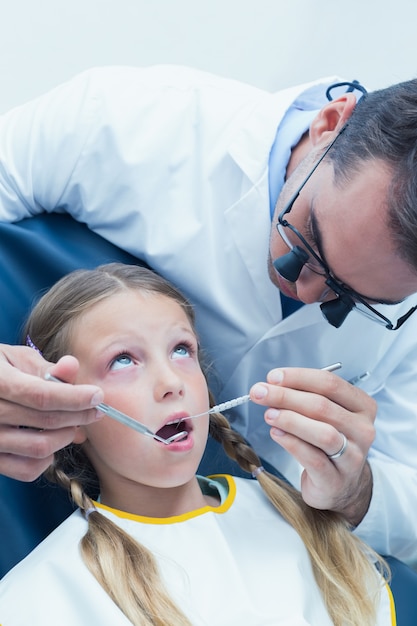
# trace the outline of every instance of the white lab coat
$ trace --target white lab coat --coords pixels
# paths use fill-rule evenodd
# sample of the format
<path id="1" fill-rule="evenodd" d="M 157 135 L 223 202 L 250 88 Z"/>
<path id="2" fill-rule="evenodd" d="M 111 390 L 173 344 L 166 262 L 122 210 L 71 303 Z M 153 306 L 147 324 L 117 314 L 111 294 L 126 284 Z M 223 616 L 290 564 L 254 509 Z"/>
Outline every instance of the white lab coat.
<path id="1" fill-rule="evenodd" d="M 271 94 L 246 85 L 185 68 L 158 66 L 151 68 L 101 68 L 84 73 L 50 93 L 0 117 L 0 219 L 11 222 L 44 211 L 66 211 L 104 237 L 142 259 L 181 288 L 196 306 L 199 333 L 218 374 L 210 378 L 218 402 L 247 393 L 251 383 L 264 379 L 268 370 L 278 366 L 322 367 L 339 360 L 344 364 L 340 374 L 347 379 L 369 370 L 372 374 L 362 387 L 378 400 L 377 436 L 369 455 L 375 485 L 370 510 L 356 531 L 378 551 L 411 561 L 417 558 L 417 356 L 417 313 L 398 332 L 391 332 L 352 312 L 339 330 L 332 327 L 324 320 L 317 304 L 307 305 L 282 321 L 279 293 L 269 280 L 266 265 L 270 227 L 268 184 L 268 156 L 280 121 L 293 100 L 305 90 L 312 110 L 325 104 L 324 90 L 331 78 Z M 270 439 L 262 408 L 249 403 L 236 410 L 233 424 L 252 442 L 259 454 L 277 466 L 296 485 L 301 471 L 296 462 Z M 398 317 L 410 307 L 410 301 L 394 307 L 380 307 L 390 318 Z"/>

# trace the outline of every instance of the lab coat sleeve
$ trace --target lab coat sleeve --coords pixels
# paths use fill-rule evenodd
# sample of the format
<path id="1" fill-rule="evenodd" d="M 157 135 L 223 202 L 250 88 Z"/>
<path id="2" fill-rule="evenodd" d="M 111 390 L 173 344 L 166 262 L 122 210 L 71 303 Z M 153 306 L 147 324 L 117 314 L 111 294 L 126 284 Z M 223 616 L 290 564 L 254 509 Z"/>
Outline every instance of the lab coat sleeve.
<path id="1" fill-rule="evenodd" d="M 415 512 L 417 508 L 417 394 L 416 390 L 417 366 L 415 355 L 415 347 L 410 341 L 408 351 L 391 372 L 380 372 L 385 375 L 384 382 L 373 395 L 378 404 L 376 423 L 376 437 L 369 454 L 369 459 L 373 477 L 373 490 L 371 502 L 368 512 L 355 532 L 374 547 L 380 554 L 393 555 L 413 566 L 417 566 L 417 525 Z M 393 359 L 385 358 L 380 362 L 379 369 L 388 368 Z M 403 332 L 409 334 L 412 324 L 410 320 L 410 327 Z M 393 346 L 394 354 L 397 346 Z"/>
<path id="2" fill-rule="evenodd" d="M 0 116 L 0 220 L 12 222 L 46 211 L 67 212 L 104 236 L 122 226 L 128 232 L 132 231 L 128 215 L 151 211 L 152 205 L 161 211 L 169 187 L 174 190 L 178 180 L 185 181 L 191 193 L 198 183 L 196 172 L 203 171 L 209 178 L 211 165 L 217 168 L 217 159 L 224 157 L 229 136 L 260 102 L 271 99 L 270 95 L 254 87 L 181 66 L 161 66 L 147 68 L 114 66 L 88 70 L 40 97 Z M 298 92 L 298 87 L 292 97 L 289 90 L 287 107 Z"/>
<path id="3" fill-rule="evenodd" d="M 44 95 L 6 113 L 0 117 L 0 217 L 2 221 L 13 222 L 46 211 L 59 210 L 60 200 L 94 125 L 97 101 L 90 87 L 90 73 L 84 72 L 71 81 L 67 82 Z"/>
<path id="4" fill-rule="evenodd" d="M 368 512 L 361 524 L 355 529 L 355 533 L 374 548 L 380 555 L 392 555 L 415 568 L 417 564 L 417 539 L 414 510 L 417 504 L 417 472 L 411 468 L 396 462 L 390 462 L 381 458 L 376 461 L 375 457 L 371 463 L 373 479 L 373 492 L 371 504 Z"/>

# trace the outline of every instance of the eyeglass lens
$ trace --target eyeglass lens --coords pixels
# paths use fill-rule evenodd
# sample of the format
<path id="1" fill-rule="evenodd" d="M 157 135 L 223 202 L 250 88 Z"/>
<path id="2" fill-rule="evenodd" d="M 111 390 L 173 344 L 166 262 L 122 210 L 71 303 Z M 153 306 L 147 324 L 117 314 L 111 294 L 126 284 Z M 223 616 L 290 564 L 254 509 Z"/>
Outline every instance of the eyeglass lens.
<path id="1" fill-rule="evenodd" d="M 307 255 L 308 259 L 304 265 L 314 272 L 320 275 L 325 276 L 326 272 L 324 268 L 311 254 L 308 248 L 304 244 L 298 235 L 289 227 L 285 227 L 281 224 L 277 222 L 277 229 L 280 235 L 290 250 L 293 250 L 296 246 L 303 249 Z"/>

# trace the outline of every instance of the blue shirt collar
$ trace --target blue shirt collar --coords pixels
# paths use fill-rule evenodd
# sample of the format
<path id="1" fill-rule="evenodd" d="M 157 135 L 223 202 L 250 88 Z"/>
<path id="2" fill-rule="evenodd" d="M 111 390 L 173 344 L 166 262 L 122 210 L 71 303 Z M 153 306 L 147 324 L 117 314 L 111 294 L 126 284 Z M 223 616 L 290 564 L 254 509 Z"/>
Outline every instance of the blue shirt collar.
<path id="1" fill-rule="evenodd" d="M 301 110 L 296 100 L 286 113 L 278 127 L 275 139 L 270 152 L 269 161 L 269 191 L 271 219 L 274 213 L 276 203 L 280 192 L 284 184 L 286 177 L 286 171 L 291 154 L 291 150 L 300 140 L 303 135 L 309 128 L 312 121 L 319 111 L 315 110 Z"/>

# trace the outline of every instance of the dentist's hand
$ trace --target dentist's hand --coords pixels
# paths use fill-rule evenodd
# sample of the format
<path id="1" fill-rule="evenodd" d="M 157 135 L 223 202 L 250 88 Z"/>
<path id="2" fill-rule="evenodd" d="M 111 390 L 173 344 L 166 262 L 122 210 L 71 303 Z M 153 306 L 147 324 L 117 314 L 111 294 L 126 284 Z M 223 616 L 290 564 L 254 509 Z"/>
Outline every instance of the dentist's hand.
<path id="1" fill-rule="evenodd" d="M 301 480 L 302 498 L 313 508 L 334 510 L 340 513 L 354 526 L 358 525 L 367 512 L 372 494 L 372 473 L 366 457 L 375 436 L 374 422 L 376 415 L 376 402 L 362 390 L 354 386 L 332 373 L 316 369 L 294 368 L 282 368 L 269 371 L 267 382 L 255 383 L 250 392 L 252 401 L 269 407 L 265 412 L 265 421 L 271 428 L 271 438 L 294 456 L 304 469 Z"/>
<path id="2" fill-rule="evenodd" d="M 74 382 L 78 369 L 78 361 L 73 357 L 65 356 L 56 365 L 45 361 L 33 348 L 0 344 L 0 473 L 19 480 L 28 481 L 36 479 L 52 462 L 54 452 L 71 443 L 74 437 L 76 426 L 95 421 L 103 416 L 93 408 L 103 400 L 103 392 L 97 387 L 90 385 L 56 385 L 44 380 L 45 373 L 49 371 L 57 377 L 70 382 Z"/>

